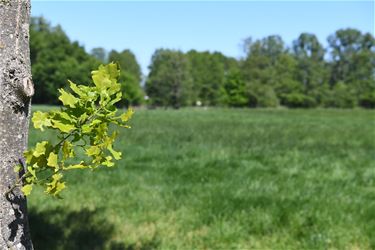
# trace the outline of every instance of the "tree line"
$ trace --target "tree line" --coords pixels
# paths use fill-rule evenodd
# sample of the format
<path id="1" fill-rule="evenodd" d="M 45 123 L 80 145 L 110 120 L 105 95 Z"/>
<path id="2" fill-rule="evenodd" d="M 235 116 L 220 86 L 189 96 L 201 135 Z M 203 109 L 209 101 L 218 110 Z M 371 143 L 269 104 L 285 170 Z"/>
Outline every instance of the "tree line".
<path id="1" fill-rule="evenodd" d="M 324 47 L 314 34 L 303 33 L 288 47 L 279 35 L 274 35 L 255 40 L 249 38 L 244 41 L 244 58 L 238 59 L 226 56 L 219 52 L 201 52 L 194 50 L 186 52 L 168 49 L 157 49 L 152 56 L 148 74 L 145 78 L 133 52 L 127 49 L 122 51 L 113 50 L 108 52 L 101 48 L 94 48 L 89 54 L 76 42 L 71 42 L 60 26 L 53 27 L 44 18 L 32 18 L 30 33 L 31 60 L 33 77 L 36 87 L 33 103 L 56 104 L 58 94 L 57 89 L 65 86 L 68 75 L 74 82 L 89 83 L 89 72 L 100 64 L 115 61 L 122 69 L 121 80 L 125 95 L 121 105 L 145 105 L 157 107 L 209 106 L 252 107 L 271 107 L 284 106 L 294 108 L 327 107 L 350 108 L 358 106 L 375 109 L 375 40 L 373 35 L 349 28 L 337 30 L 327 38 L 328 46 Z"/>

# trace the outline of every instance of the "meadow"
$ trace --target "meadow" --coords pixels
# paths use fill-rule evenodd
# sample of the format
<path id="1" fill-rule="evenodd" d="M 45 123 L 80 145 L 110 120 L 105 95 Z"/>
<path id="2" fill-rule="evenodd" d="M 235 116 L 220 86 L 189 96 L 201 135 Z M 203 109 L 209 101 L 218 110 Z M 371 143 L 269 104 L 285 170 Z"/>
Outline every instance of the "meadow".
<path id="1" fill-rule="evenodd" d="M 132 122 L 132 130 L 121 130 L 116 147 L 123 152 L 123 157 L 114 168 L 104 168 L 93 172 L 77 171 L 68 176 L 69 186 L 63 194 L 63 200 L 52 199 L 37 189 L 28 199 L 32 237 L 35 249 L 114 249 L 331 249 L 375 249 L 375 112 L 361 109 L 348 110 L 326 109 L 300 110 L 278 109 L 205 109 L 187 108 L 178 110 L 137 110 Z M 30 127 L 29 144 L 54 136 L 52 132 L 41 133 Z M 47 109 L 41 106 L 34 106 L 34 110 Z"/>

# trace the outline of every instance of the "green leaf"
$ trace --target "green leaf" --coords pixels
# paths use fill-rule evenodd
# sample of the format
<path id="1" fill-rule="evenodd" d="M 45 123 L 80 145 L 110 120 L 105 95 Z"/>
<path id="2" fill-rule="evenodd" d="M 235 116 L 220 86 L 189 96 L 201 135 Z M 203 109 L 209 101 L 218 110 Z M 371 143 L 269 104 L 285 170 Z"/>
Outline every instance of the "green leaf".
<path id="1" fill-rule="evenodd" d="M 30 164 L 32 159 L 33 159 L 33 151 L 31 150 L 26 151 L 24 152 L 24 156 L 26 160 L 26 163 L 29 164 Z"/>
<path id="2" fill-rule="evenodd" d="M 35 178 L 38 178 L 36 177 L 35 168 L 39 167 L 35 164 L 32 166 L 28 166 L 27 169 L 30 174 Z"/>
<path id="3" fill-rule="evenodd" d="M 43 141 L 41 142 L 36 144 L 35 151 L 34 149 L 33 156 L 38 157 L 45 154 L 46 150 L 46 146 L 48 143 L 47 141 Z"/>
<path id="4" fill-rule="evenodd" d="M 69 84 L 70 84 L 70 88 L 77 94 L 81 97 L 87 97 L 87 88 L 86 90 L 79 87 L 74 83 L 72 81 L 68 80 Z"/>
<path id="5" fill-rule="evenodd" d="M 100 154 L 100 148 L 97 146 L 93 146 L 89 147 L 86 151 L 86 153 L 88 156 L 92 156 Z"/>
<path id="6" fill-rule="evenodd" d="M 22 166 L 19 164 L 14 167 L 14 171 L 15 173 L 19 173 L 22 169 Z"/>
<path id="7" fill-rule="evenodd" d="M 83 162 L 81 162 L 81 163 L 73 165 L 70 165 L 66 167 L 64 167 L 64 170 L 79 169 L 83 169 L 88 168 L 88 166 L 83 164 Z"/>
<path id="8" fill-rule="evenodd" d="M 82 132 L 85 133 L 89 133 L 94 129 L 89 125 L 91 124 L 86 124 L 82 126 Z"/>
<path id="9" fill-rule="evenodd" d="M 78 102 L 78 99 L 71 94 L 67 92 L 63 89 L 59 89 L 59 91 L 61 94 L 58 99 L 62 102 L 64 106 L 68 106 L 72 108 L 74 108 L 76 103 Z"/>
<path id="10" fill-rule="evenodd" d="M 69 141 L 65 140 L 62 147 L 63 157 L 65 159 L 69 158 L 74 156 L 73 145 Z"/>
<path id="11" fill-rule="evenodd" d="M 102 123 L 102 121 L 98 119 L 93 120 L 90 124 L 92 126 L 94 126 L 98 124 Z"/>
<path id="12" fill-rule="evenodd" d="M 32 121 L 34 125 L 34 128 L 39 129 L 43 131 L 44 131 L 44 126 L 48 127 L 52 125 L 51 122 L 51 120 L 47 117 L 49 117 L 48 113 L 40 112 L 41 111 L 37 111 L 33 114 Z"/>
<path id="13" fill-rule="evenodd" d="M 26 196 L 30 195 L 33 187 L 33 184 L 28 184 L 24 185 L 21 189 L 21 190 L 25 196 Z"/>
<path id="14" fill-rule="evenodd" d="M 95 85 L 98 89 L 100 91 L 106 90 L 107 89 L 111 86 L 112 82 L 110 78 L 110 76 L 107 72 L 107 68 L 105 66 L 101 65 L 99 68 L 99 70 L 95 71 L 92 72 L 92 78 Z"/>
<path id="15" fill-rule="evenodd" d="M 120 119 L 124 122 L 126 122 L 131 119 L 132 115 L 134 114 L 134 110 L 131 108 L 130 108 L 126 111 L 128 112 L 123 113 L 120 117 Z"/>
<path id="16" fill-rule="evenodd" d="M 109 105 L 113 105 L 118 102 L 121 101 L 122 97 L 122 93 L 120 92 L 119 91 L 116 95 L 116 97 L 109 102 Z"/>
<path id="17" fill-rule="evenodd" d="M 49 155 L 47 163 L 47 165 L 56 169 L 56 172 L 59 166 L 57 161 L 58 159 L 57 153 L 56 155 L 54 152 L 53 152 L 52 151 Z"/>
<path id="18" fill-rule="evenodd" d="M 55 190 L 54 195 L 55 195 L 59 194 L 62 190 L 66 188 L 65 182 L 58 182 L 57 181 Z"/>
<path id="19" fill-rule="evenodd" d="M 94 129 L 95 125 L 102 123 L 102 121 L 97 119 L 93 120 L 91 123 L 87 124 L 84 124 L 82 127 L 82 132 L 85 133 L 89 133 Z"/>
<path id="20" fill-rule="evenodd" d="M 52 181 L 46 184 L 47 186 L 46 192 L 53 195 L 56 195 L 62 191 L 65 187 L 65 183 L 60 181 L 62 179 L 63 175 L 60 173 L 56 173 L 52 175 Z"/>
<path id="21" fill-rule="evenodd" d="M 119 152 L 115 151 L 112 147 L 112 145 L 111 145 L 106 149 L 108 149 L 116 160 L 120 160 L 121 158 L 121 152 Z"/>
<path id="22" fill-rule="evenodd" d="M 64 112 L 56 112 L 55 114 L 56 116 L 55 115 L 54 120 L 56 120 L 56 117 L 57 116 L 58 116 L 63 119 L 64 119 L 69 122 L 72 123 L 76 123 L 77 121 L 77 119 L 69 115 L 68 113 Z"/>
<path id="23" fill-rule="evenodd" d="M 84 113 L 79 117 L 79 121 L 82 123 L 86 121 L 86 119 L 89 117 L 86 111 L 85 113 Z"/>
<path id="24" fill-rule="evenodd" d="M 112 161 L 112 157 L 111 156 L 107 156 L 105 159 L 105 160 L 102 164 L 108 167 L 110 167 L 114 166 L 114 163 Z"/>
<path id="25" fill-rule="evenodd" d="M 98 70 L 92 72 L 92 74 L 93 76 L 102 75 L 106 77 L 111 81 L 116 81 L 118 78 L 120 74 L 119 68 L 118 64 L 114 63 L 110 63 L 106 65 L 100 65 L 98 69 Z"/>
<path id="26" fill-rule="evenodd" d="M 65 124 L 57 120 L 52 120 L 53 124 L 52 127 L 60 130 L 61 132 L 68 133 L 75 129 L 76 127 L 74 125 L 70 124 Z"/>
<path id="27" fill-rule="evenodd" d="M 98 70 L 92 72 L 92 78 L 95 85 L 100 92 L 101 95 L 105 94 L 105 95 L 109 96 L 114 94 L 121 90 L 121 86 L 117 81 L 117 80 L 119 76 L 119 72 L 118 65 L 114 63 L 111 63 L 107 65 L 101 65 Z M 105 93 L 106 90 L 109 93 Z"/>

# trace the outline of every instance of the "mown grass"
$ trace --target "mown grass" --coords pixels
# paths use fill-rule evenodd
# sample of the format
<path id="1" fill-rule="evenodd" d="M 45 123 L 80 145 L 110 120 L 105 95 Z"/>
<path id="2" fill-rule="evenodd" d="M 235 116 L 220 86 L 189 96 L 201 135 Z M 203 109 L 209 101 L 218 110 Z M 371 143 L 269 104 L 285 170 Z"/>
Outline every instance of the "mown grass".
<path id="1" fill-rule="evenodd" d="M 93 172 L 79 171 L 69 176 L 69 186 L 62 200 L 51 199 L 38 191 L 32 194 L 29 200 L 31 228 L 36 249 L 371 249 L 375 247 L 375 112 L 364 110 L 266 110 L 234 109 L 184 109 L 180 110 L 137 110 L 132 123 L 133 129 L 121 131 L 117 146 L 123 153 L 123 158 L 115 168 L 98 170 Z M 51 133 L 40 133 L 31 128 L 30 145 L 54 135 Z"/>

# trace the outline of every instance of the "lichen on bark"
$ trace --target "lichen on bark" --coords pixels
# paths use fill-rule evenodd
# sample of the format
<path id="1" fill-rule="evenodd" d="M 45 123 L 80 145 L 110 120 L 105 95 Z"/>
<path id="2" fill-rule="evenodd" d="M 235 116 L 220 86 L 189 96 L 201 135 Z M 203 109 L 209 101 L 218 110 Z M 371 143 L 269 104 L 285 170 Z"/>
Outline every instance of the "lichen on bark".
<path id="1" fill-rule="evenodd" d="M 11 1 L 9 0 L 0 0 L 0 5 L 10 5 Z"/>

